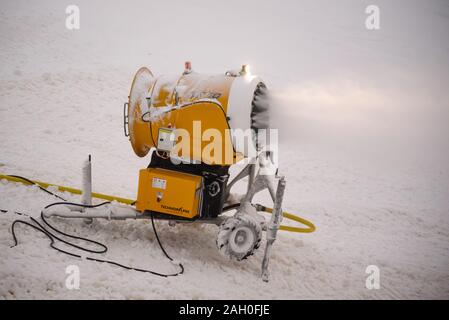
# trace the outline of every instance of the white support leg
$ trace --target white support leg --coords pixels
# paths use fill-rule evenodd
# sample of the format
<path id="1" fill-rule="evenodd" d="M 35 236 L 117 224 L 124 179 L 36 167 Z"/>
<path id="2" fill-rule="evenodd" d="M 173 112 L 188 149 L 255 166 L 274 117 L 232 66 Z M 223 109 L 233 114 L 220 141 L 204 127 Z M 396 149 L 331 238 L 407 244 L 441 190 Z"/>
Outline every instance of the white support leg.
<path id="1" fill-rule="evenodd" d="M 263 281 L 268 282 L 269 278 L 269 272 L 268 267 L 273 243 L 275 242 L 280 225 L 283 218 L 282 203 L 286 184 L 284 176 L 279 177 L 277 188 L 275 187 L 276 175 L 276 168 L 269 157 L 263 153 L 259 158 L 259 163 L 260 167 L 256 175 L 254 174 L 255 164 L 251 167 L 249 166 L 247 171 L 250 177 L 248 186 L 248 190 L 234 216 L 245 215 L 250 215 L 257 216 L 257 209 L 252 204 L 252 200 L 255 194 L 267 188 L 274 203 L 272 215 L 268 224 L 264 224 L 265 220 L 262 221 L 262 227 L 267 230 L 266 239 L 267 239 L 262 266 L 262 277 Z"/>
<path id="2" fill-rule="evenodd" d="M 82 169 L 82 204 L 87 205 L 92 205 L 92 177 L 91 160 L 91 156 L 90 154 L 88 158 L 85 162 Z"/>
<path id="3" fill-rule="evenodd" d="M 257 170 L 256 163 L 250 163 L 249 166 L 249 173 L 248 182 L 247 191 L 248 193 L 255 180 L 257 172 L 255 171 Z M 255 161 L 257 161 L 256 159 Z"/>
<path id="4" fill-rule="evenodd" d="M 91 155 L 89 155 L 87 160 L 84 163 L 82 169 L 82 196 L 81 203 L 85 205 L 92 205 L 92 172 L 91 159 Z M 84 217 L 84 222 L 90 225 L 93 221 L 93 217 Z M 82 212 L 86 212 L 86 208 L 82 208 Z"/>
<path id="5" fill-rule="evenodd" d="M 264 256 L 262 263 L 262 277 L 263 281 L 268 282 L 269 278 L 269 273 L 268 266 L 270 258 L 271 252 L 271 248 L 277 236 L 277 232 L 279 228 L 282 218 L 282 202 L 285 189 L 286 182 L 284 176 L 279 179 L 277 190 L 276 193 L 274 206 L 271 218 L 268 224 L 266 237 L 267 241 Z"/>

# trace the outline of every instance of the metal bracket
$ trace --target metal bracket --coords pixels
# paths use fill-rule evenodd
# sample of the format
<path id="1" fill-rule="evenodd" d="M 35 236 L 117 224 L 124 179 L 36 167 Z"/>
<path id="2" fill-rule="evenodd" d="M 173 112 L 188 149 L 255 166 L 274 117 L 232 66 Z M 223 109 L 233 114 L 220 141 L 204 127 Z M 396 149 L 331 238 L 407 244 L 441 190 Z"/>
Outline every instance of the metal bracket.
<path id="1" fill-rule="evenodd" d="M 123 126 L 124 124 L 124 131 L 125 137 L 129 137 L 129 119 L 128 108 L 129 104 L 130 103 L 126 102 L 124 104 L 124 110 L 123 114 L 124 120 Z"/>
<path id="2" fill-rule="evenodd" d="M 274 204 L 274 206 L 270 222 L 268 224 L 266 238 L 267 243 L 265 248 L 264 257 L 262 263 L 262 277 L 263 281 L 268 282 L 269 280 L 269 273 L 268 266 L 271 252 L 271 248 L 277 236 L 277 232 L 279 229 L 283 214 L 281 206 L 285 189 L 286 182 L 284 177 L 281 177 L 278 182 Z"/>
<path id="3" fill-rule="evenodd" d="M 273 170 L 274 165 L 270 159 L 265 155 L 262 155 L 258 158 L 260 167 L 256 175 L 255 164 L 249 165 L 243 169 L 231 183 L 228 187 L 232 187 L 232 184 L 246 176 L 249 176 L 248 189 L 235 215 L 250 214 L 257 214 L 256 209 L 252 204 L 252 200 L 255 194 L 267 188 L 274 204 L 272 215 L 270 221 L 266 227 L 267 234 L 266 237 L 266 245 L 261 270 L 263 281 L 268 282 L 269 278 L 269 273 L 268 268 L 272 246 L 276 239 L 277 233 L 283 218 L 282 203 L 286 184 L 285 179 L 283 176 L 278 177 L 273 173 L 277 170 Z M 275 185 L 277 177 L 278 180 L 277 189 Z"/>

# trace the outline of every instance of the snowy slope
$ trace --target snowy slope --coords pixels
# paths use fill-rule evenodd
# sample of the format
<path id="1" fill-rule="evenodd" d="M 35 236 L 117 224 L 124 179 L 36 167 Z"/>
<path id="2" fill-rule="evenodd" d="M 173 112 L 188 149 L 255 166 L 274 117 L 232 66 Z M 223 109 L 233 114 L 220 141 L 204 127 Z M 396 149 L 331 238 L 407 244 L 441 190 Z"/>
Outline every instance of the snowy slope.
<path id="1" fill-rule="evenodd" d="M 227 1 L 135 1 L 131 2 L 77 1 L 81 11 L 81 28 L 78 32 L 65 29 L 65 7 L 70 3 L 62 1 L 10 1 L 0 0 L 0 172 L 76 187 L 80 186 L 80 167 L 87 154 L 93 155 L 94 191 L 132 198 L 136 195 L 138 170 L 147 165 L 147 160 L 135 156 L 122 130 L 122 106 L 127 97 L 133 74 L 141 65 L 149 66 L 155 74 L 181 72 L 183 60 L 192 60 L 193 68 L 200 72 L 222 72 L 246 62 L 266 80 L 276 97 L 274 125 L 280 129 L 280 168 L 288 179 L 284 205 L 286 210 L 299 213 L 317 224 L 317 232 L 309 235 L 279 233 L 271 263 L 272 277 L 269 286 L 259 279 L 262 250 L 245 262 L 232 262 L 219 255 L 215 245 L 216 226 L 158 224 L 159 233 L 168 252 L 185 265 L 185 275 L 167 279 L 68 257 L 51 250 L 45 238 L 28 229 L 19 228 L 20 245 L 12 249 L 11 222 L 19 217 L 11 213 L 0 213 L 0 298 L 25 298 L 227 299 L 234 298 L 300 299 L 305 298 L 449 298 L 449 149 L 447 120 L 449 116 L 448 75 L 449 47 L 445 35 L 449 29 L 449 7 L 445 1 L 376 1 L 381 9 L 381 29 L 372 33 L 364 28 L 366 1 L 346 1 L 344 7 L 330 1 L 255 2 Z M 176 270 L 163 256 L 158 247 L 150 223 L 142 221 L 95 221 L 90 227 L 80 221 L 54 220 L 64 230 L 106 243 L 110 249 L 106 257 L 130 265 L 166 272 Z M 56 200 L 35 188 L 1 181 L 0 186 L 0 208 L 27 212 L 38 217 L 41 208 Z M 365 267 L 376 264 L 381 270 L 381 290 L 366 290 Z M 80 290 L 65 289 L 66 266 L 77 264 L 81 272 Z M 269 205 L 267 194 L 259 194 L 256 200 Z M 78 197 L 67 194 L 68 198 L 78 202 Z"/>

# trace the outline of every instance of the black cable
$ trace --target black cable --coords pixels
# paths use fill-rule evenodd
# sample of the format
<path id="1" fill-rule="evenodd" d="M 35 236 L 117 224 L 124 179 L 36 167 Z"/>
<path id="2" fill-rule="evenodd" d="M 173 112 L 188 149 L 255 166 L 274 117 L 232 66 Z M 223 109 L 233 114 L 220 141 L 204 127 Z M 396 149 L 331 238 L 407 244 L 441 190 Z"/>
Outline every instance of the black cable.
<path id="1" fill-rule="evenodd" d="M 48 227 L 61 234 L 68 237 L 81 240 L 99 245 L 105 249 L 98 251 L 79 246 L 64 240 L 49 231 L 34 218 L 28 215 L 30 218 L 36 225 L 30 223 L 22 220 L 15 220 L 12 225 L 11 228 L 14 244 L 11 248 L 12 248 L 18 245 L 18 241 L 15 230 L 16 224 L 24 224 L 46 235 L 50 240 L 50 247 L 59 252 L 78 258 L 83 258 L 81 255 L 61 249 L 55 246 L 55 239 L 59 240 L 67 245 L 71 246 L 83 251 L 93 253 L 105 253 L 108 249 L 106 245 L 93 240 L 64 233 L 47 222 L 42 210 L 41 214 L 41 218 Z M 151 274 L 163 277 L 173 277 L 184 273 L 184 268 L 182 264 L 177 263 L 181 270 L 178 272 L 170 274 L 165 274 L 150 270 L 137 268 L 124 265 L 114 261 L 89 257 L 85 257 L 86 260 L 94 261 L 98 262 L 111 264 L 128 270 L 132 270 Z M 153 230 L 155 234 L 158 244 L 161 250 L 168 259 L 173 262 L 174 261 L 167 253 L 160 240 L 154 223 L 153 216 L 151 216 Z M 67 203 L 54 203 L 47 206 L 46 208 L 55 205 L 60 205 L 67 204 L 90 207 L 96 207 L 107 204 L 108 202 L 93 206 L 71 203 Z M 21 215 L 23 213 L 14 212 Z"/>
<path id="2" fill-rule="evenodd" d="M 18 240 L 15 231 L 16 224 L 23 224 L 32 228 L 46 235 L 50 240 L 50 247 L 59 252 L 72 256 L 72 257 L 83 258 L 81 255 L 61 249 L 55 246 L 55 239 L 67 245 L 89 253 L 101 254 L 107 252 L 108 248 L 107 246 L 99 242 L 90 239 L 68 234 L 61 231 L 49 223 L 41 210 L 41 219 L 50 229 L 62 235 L 67 237 L 92 243 L 104 248 L 100 250 L 94 250 L 76 245 L 61 238 L 52 233 L 41 224 L 34 218 L 27 214 L 14 211 L 15 214 L 26 216 L 30 218 L 36 225 L 30 223 L 19 219 L 14 221 L 11 226 L 11 230 L 14 242 L 12 248 L 18 245 Z M 184 273 L 184 266 L 179 262 L 180 271 L 172 274 L 163 274 L 152 270 L 136 268 L 124 265 L 114 261 L 89 257 L 86 257 L 87 260 L 110 264 L 129 270 L 147 273 L 163 277 L 170 277 L 179 275 Z M 21 176 L 9 175 L 11 177 L 16 177 L 34 185 L 38 185 L 40 189 L 64 201 L 65 202 L 58 202 L 47 205 L 44 209 L 45 209 L 58 205 L 71 205 L 86 208 L 95 208 L 111 203 L 109 202 L 105 202 L 95 205 L 88 205 L 69 202 L 54 193 L 49 191 L 30 180 Z M 152 227 L 156 237 L 159 246 L 166 258 L 173 262 L 174 260 L 168 255 L 159 238 L 154 222 L 153 215 L 151 214 Z M 5 213 L 9 211 L 1 209 L 0 211 Z"/>
<path id="3" fill-rule="evenodd" d="M 155 147 L 157 146 L 155 142 L 152 130 L 152 123 L 153 122 L 149 121 L 150 125 L 150 133 L 153 145 Z"/>
<path id="4" fill-rule="evenodd" d="M 33 181 L 21 176 L 13 175 L 8 175 L 6 176 L 17 178 L 27 182 L 33 185 L 34 185 L 38 186 L 41 190 L 49 194 L 54 196 L 63 201 L 67 201 L 65 199 L 54 193 L 44 188 L 38 184 Z"/>
<path id="5" fill-rule="evenodd" d="M 235 203 L 222 208 L 222 212 L 230 211 L 231 210 L 239 207 L 242 204 L 239 202 L 237 203 Z"/>
<path id="6" fill-rule="evenodd" d="M 151 211 L 150 216 L 151 220 L 153 229 L 158 243 L 161 249 L 164 254 L 169 260 L 173 262 L 174 261 L 167 253 L 162 245 L 155 227 L 153 214 Z M 180 270 L 179 274 L 183 274 L 184 270 L 184 268 L 182 264 L 180 263 L 178 263 L 178 265 L 181 269 L 181 272 Z"/>
<path id="7" fill-rule="evenodd" d="M 94 250 L 83 247 L 77 245 L 60 238 L 54 234 L 45 229 L 41 224 L 34 219 L 36 224 L 38 224 L 42 229 L 46 230 L 49 235 L 58 240 L 64 243 L 69 246 L 88 252 L 93 253 L 103 253 L 107 252 L 108 248 L 103 244 L 96 241 L 90 239 L 68 234 L 61 231 L 50 224 L 46 219 L 42 210 L 41 212 L 41 218 L 44 223 L 51 229 L 56 232 L 67 237 L 88 242 L 93 243 L 103 248 L 104 249 L 98 250 Z M 62 202 L 64 203 L 58 202 L 60 203 L 54 203 L 46 206 L 44 209 L 46 209 L 52 206 L 57 205 L 67 204 L 74 205 L 78 205 L 78 204 L 67 202 Z M 105 202 L 95 206 L 85 205 L 85 206 L 90 208 L 94 207 L 98 207 L 109 203 L 111 202 Z"/>
<path id="8" fill-rule="evenodd" d="M 49 232 L 38 223 L 37 220 L 32 217 L 30 217 L 31 220 L 39 225 L 39 227 L 36 226 L 32 224 L 22 220 L 15 220 L 11 226 L 12 230 L 13 240 L 14 238 L 14 245 L 10 247 L 12 248 L 16 246 L 17 246 L 18 242 L 17 238 L 15 234 L 15 225 L 19 223 L 29 226 L 40 232 L 41 232 L 47 236 L 50 240 L 50 247 L 58 251 L 74 257 L 82 258 L 81 256 L 64 250 L 56 247 L 54 245 L 55 242 L 54 239 Z"/>
<path id="9" fill-rule="evenodd" d="M 23 213 L 15 211 L 11 211 L 14 213 L 18 215 L 22 215 L 25 216 L 30 217 L 30 215 Z M 1 209 L 0 208 L 0 212 L 7 213 L 9 212 L 9 210 Z"/>
<path id="10" fill-rule="evenodd" d="M 75 203 L 65 201 L 63 202 L 58 202 L 47 205 L 44 209 L 57 205 L 70 205 L 77 206 L 85 208 L 94 208 L 102 206 L 110 203 L 112 202 L 108 201 L 95 205 L 91 205 Z"/>

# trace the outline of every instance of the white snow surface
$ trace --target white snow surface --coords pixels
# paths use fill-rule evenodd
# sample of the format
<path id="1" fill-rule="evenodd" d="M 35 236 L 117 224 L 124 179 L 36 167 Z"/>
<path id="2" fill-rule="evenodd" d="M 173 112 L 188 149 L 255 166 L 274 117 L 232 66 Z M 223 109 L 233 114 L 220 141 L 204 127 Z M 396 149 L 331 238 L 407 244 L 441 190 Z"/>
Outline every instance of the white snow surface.
<path id="1" fill-rule="evenodd" d="M 81 29 L 73 32 L 65 28 L 67 1 L 0 1 L 0 172 L 73 187 L 81 187 L 81 167 L 88 154 L 93 154 L 93 191 L 131 198 L 136 196 L 139 169 L 147 166 L 148 158 L 137 158 L 123 132 L 123 109 L 134 73 L 141 66 L 148 66 L 155 75 L 183 72 L 183 60 L 191 60 L 194 71 L 207 73 L 222 72 L 246 63 L 265 80 L 275 97 L 273 127 L 280 128 L 280 170 L 288 179 L 283 208 L 311 220 L 318 226 L 314 234 L 279 233 L 271 259 L 271 282 L 260 281 L 261 250 L 244 262 L 233 262 L 220 255 L 215 245 L 216 226 L 189 224 L 170 226 L 163 221 L 156 224 L 165 249 L 186 268 L 183 275 L 168 279 L 66 256 L 51 249 L 45 236 L 23 226 L 17 226 L 19 245 L 12 248 L 11 223 L 20 217 L 10 211 L 26 212 L 38 218 L 41 208 L 57 199 L 32 186 L 0 181 L 0 209 L 11 210 L 0 214 L 0 299 L 295 299 L 350 299 L 449 299 L 449 126 L 448 60 L 449 4 L 445 1 L 375 1 L 381 10 L 381 30 L 365 30 L 365 7 L 373 1 L 282 1 L 76 1 L 81 10 Z M 159 248 L 149 221 L 95 221 L 90 226 L 79 220 L 51 219 L 61 230 L 106 243 L 110 250 L 104 257 L 124 264 L 164 272 L 174 272 L 177 268 L 165 259 Z M 380 270 L 380 290 L 367 290 L 365 267 L 376 264 Z M 80 266 L 80 290 L 68 290 L 65 285 L 68 265 Z M 268 193 L 258 194 L 256 201 L 270 206 Z M 65 193 L 65 198 L 78 202 L 80 197 Z"/>

